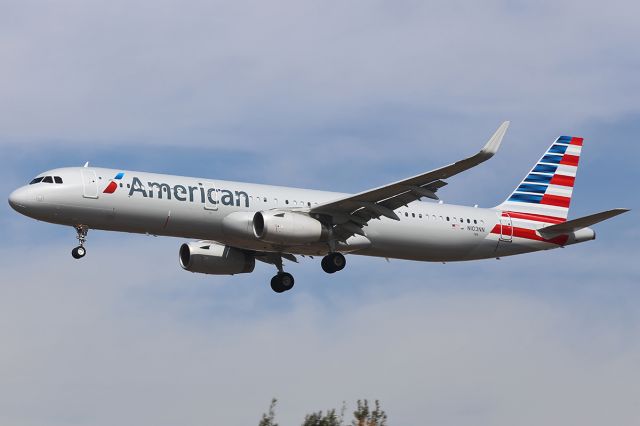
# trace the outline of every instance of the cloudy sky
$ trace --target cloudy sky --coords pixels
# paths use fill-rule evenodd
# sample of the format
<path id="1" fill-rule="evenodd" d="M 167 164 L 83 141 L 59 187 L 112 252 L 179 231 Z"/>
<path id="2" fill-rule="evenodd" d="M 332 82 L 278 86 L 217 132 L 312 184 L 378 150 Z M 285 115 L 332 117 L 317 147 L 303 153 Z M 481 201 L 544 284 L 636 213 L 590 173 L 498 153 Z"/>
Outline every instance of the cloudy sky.
<path id="1" fill-rule="evenodd" d="M 273 397 L 279 397 L 278 418 L 282 426 L 299 424 L 306 412 L 353 404 L 357 398 L 380 399 L 393 425 L 634 424 L 640 423 L 640 279 L 637 181 L 640 125 L 640 70 L 638 6 L 632 1 L 501 1 L 278 1 L 118 0 L 0 1 L 0 192 L 5 195 L 43 170 L 92 162 L 101 166 L 355 192 L 427 170 L 475 152 L 503 120 L 513 120 L 501 151 L 489 163 L 450 180 L 442 195 L 446 202 L 491 206 L 499 204 L 554 138 L 562 133 L 586 137 L 571 217 L 617 206 L 636 210 L 598 226 L 596 242 L 516 258 L 447 265 L 350 257 L 347 270 L 328 277 L 313 260 L 287 267 L 297 277 L 294 291 L 276 296 L 267 284 L 274 271 L 262 264 L 249 276 L 215 277 L 192 275 L 178 268 L 177 251 L 183 240 L 90 232 L 87 257 L 78 263 L 69 255 L 76 242 L 73 230 L 24 219 L 5 204 L 0 210 L 0 423 L 17 426 L 124 425 L 255 425 Z"/>

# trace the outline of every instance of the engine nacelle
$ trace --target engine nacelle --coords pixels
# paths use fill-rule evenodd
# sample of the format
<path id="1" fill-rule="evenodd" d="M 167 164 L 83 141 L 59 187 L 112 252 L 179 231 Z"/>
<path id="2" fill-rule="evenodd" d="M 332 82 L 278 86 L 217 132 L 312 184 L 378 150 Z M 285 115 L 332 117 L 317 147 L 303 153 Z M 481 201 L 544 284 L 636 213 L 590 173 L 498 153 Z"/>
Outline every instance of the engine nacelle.
<path id="1" fill-rule="evenodd" d="M 182 268 L 191 272 L 219 275 L 231 275 L 243 273 L 249 273 L 253 271 L 255 266 L 255 258 L 236 248 L 225 246 L 213 242 L 203 241 L 201 242 L 185 243 L 180 247 L 179 254 L 179 261 Z"/>
<path id="2" fill-rule="evenodd" d="M 255 237 L 264 241 L 276 244 L 291 245 L 313 243 L 321 241 L 327 234 L 326 228 L 317 220 L 311 217 L 301 213 L 286 211 L 262 211 L 255 213 L 253 220 L 253 230 Z"/>
<path id="3" fill-rule="evenodd" d="M 254 240 L 255 236 L 253 230 L 253 222 L 254 212 L 233 212 L 223 218 L 222 223 L 222 231 L 225 236 L 246 239 Z"/>

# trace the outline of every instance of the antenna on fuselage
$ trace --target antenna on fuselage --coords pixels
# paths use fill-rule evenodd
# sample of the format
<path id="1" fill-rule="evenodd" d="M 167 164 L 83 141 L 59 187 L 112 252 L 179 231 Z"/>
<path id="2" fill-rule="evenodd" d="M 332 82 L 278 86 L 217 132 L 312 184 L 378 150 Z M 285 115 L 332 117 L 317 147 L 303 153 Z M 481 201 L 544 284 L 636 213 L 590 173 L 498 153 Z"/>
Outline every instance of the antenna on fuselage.
<path id="1" fill-rule="evenodd" d="M 89 161 L 87 161 L 84 165 L 83 167 L 86 168 L 89 166 Z"/>

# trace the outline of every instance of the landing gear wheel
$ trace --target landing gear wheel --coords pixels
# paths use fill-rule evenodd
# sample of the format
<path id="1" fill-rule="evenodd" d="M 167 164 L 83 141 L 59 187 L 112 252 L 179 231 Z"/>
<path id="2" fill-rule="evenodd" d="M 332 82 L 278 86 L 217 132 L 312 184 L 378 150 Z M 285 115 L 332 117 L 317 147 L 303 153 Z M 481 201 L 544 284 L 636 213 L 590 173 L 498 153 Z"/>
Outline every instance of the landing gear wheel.
<path id="1" fill-rule="evenodd" d="M 336 253 L 331 253 L 326 256 L 322 259 L 321 264 L 323 270 L 328 273 L 334 273 L 342 270 L 346 265 L 346 261 L 345 257 L 341 253 L 335 252 Z"/>
<path id="2" fill-rule="evenodd" d="M 73 258 L 78 259 L 79 259 L 85 256 L 86 254 L 86 249 L 82 246 L 78 246 L 72 250 L 72 254 Z"/>
<path id="3" fill-rule="evenodd" d="M 86 250 L 83 245 L 85 244 L 88 231 L 88 227 L 84 225 L 77 225 L 73 227 L 76 229 L 78 242 L 79 242 L 79 246 L 78 246 L 72 250 L 72 255 L 74 259 L 80 259 L 86 255 Z"/>
<path id="4" fill-rule="evenodd" d="M 280 272 L 271 279 L 271 287 L 273 291 L 277 293 L 281 293 L 290 290 L 294 285 L 294 279 L 292 275 L 288 273 L 284 272 Z"/>

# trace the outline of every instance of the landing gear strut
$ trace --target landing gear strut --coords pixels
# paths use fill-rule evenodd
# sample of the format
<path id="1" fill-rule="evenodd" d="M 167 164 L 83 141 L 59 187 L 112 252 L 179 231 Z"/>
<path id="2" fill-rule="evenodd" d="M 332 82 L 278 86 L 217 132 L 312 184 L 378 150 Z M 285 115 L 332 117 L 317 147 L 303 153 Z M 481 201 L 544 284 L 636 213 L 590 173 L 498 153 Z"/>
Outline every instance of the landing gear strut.
<path id="1" fill-rule="evenodd" d="M 328 273 L 334 273 L 342 270 L 346 265 L 346 261 L 345 256 L 338 252 L 334 252 L 329 254 L 322 259 L 321 264 L 323 270 Z"/>
<path id="2" fill-rule="evenodd" d="M 86 255 L 86 250 L 83 245 L 85 244 L 88 231 L 88 227 L 84 225 L 77 225 L 73 228 L 75 228 L 77 232 L 77 238 L 80 245 L 76 247 L 71 251 L 73 259 L 80 259 Z"/>
<path id="3" fill-rule="evenodd" d="M 294 285 L 294 279 L 292 275 L 286 272 L 284 272 L 282 262 L 282 257 L 278 256 L 274 263 L 278 269 L 278 273 L 271 279 L 271 287 L 274 292 L 278 293 L 282 293 L 291 289 Z"/>

